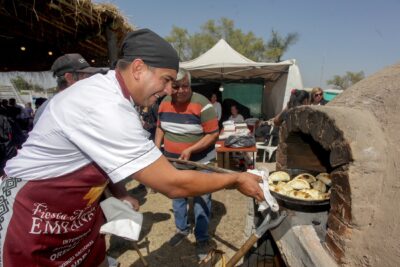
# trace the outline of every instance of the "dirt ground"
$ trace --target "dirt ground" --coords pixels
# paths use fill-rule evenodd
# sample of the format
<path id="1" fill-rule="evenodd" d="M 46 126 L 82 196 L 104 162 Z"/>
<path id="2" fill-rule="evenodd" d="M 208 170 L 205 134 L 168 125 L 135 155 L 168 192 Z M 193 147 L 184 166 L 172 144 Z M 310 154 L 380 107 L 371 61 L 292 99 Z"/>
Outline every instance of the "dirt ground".
<path id="1" fill-rule="evenodd" d="M 174 217 L 172 210 L 172 201 L 161 194 L 137 189 L 137 182 L 134 181 L 127 184 L 130 193 L 138 198 L 141 204 L 140 212 L 144 214 L 144 219 L 141 232 L 140 239 L 137 243 L 141 253 L 150 266 L 198 266 L 194 250 L 195 239 L 193 234 L 189 234 L 189 238 L 176 247 L 169 246 L 168 241 L 175 233 Z M 246 239 L 245 232 L 246 222 L 248 211 L 248 205 L 252 201 L 235 190 L 223 190 L 212 194 L 212 215 L 209 232 L 212 239 L 211 242 L 212 246 L 225 252 L 225 256 L 228 260 L 239 249 Z M 133 243 L 114 236 L 107 236 L 108 255 L 117 259 L 121 267 L 143 266 L 138 254 L 134 249 Z"/>

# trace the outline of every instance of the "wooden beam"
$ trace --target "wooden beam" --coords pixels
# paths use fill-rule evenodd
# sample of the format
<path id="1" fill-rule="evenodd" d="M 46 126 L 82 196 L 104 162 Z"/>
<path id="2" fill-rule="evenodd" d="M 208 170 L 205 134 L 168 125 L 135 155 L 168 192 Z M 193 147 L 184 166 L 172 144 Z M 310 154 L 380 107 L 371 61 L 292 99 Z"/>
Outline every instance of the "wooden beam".
<path id="1" fill-rule="evenodd" d="M 108 57 L 110 61 L 110 68 L 114 62 L 118 59 L 118 51 L 117 38 L 115 32 L 111 29 L 109 25 L 108 24 L 105 28 L 105 32 L 107 40 L 108 52 Z"/>

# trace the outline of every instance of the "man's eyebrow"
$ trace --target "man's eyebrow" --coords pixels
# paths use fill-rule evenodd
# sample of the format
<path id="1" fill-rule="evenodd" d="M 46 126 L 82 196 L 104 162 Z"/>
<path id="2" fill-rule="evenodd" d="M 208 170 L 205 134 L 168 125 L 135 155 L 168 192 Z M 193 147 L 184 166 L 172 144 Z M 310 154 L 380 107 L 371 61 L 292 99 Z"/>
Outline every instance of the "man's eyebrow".
<path id="1" fill-rule="evenodd" d="M 167 77 L 170 81 L 175 82 L 176 81 L 175 78 L 171 77 L 173 76 L 167 75 L 166 74 L 166 79 Z"/>

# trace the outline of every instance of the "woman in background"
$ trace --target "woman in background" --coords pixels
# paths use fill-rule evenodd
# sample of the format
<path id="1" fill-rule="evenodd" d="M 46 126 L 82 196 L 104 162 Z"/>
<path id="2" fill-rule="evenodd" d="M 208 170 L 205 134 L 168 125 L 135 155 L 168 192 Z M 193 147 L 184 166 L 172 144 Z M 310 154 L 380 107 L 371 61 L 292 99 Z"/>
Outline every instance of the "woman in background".
<path id="1" fill-rule="evenodd" d="M 231 108 L 231 117 L 230 115 L 229 120 L 231 120 L 235 122 L 236 123 L 243 123 L 244 121 L 244 117 L 240 114 L 239 113 L 239 112 L 236 105 L 232 105 Z"/>
<path id="2" fill-rule="evenodd" d="M 317 87 L 316 87 L 312 89 L 311 94 L 311 105 L 324 105 L 329 102 L 327 101 L 323 98 L 323 90 L 321 88 Z"/>

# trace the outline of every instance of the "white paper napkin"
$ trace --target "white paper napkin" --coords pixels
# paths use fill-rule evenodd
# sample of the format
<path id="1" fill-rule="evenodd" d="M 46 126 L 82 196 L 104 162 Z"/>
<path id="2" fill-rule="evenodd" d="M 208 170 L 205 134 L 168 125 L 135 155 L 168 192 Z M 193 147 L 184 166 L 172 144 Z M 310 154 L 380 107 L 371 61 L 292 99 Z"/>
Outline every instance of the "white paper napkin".
<path id="1" fill-rule="evenodd" d="M 274 197 L 270 194 L 268 179 L 269 173 L 268 169 L 261 169 L 257 170 L 253 169 L 255 170 L 247 170 L 247 172 L 257 175 L 262 177 L 262 183 L 259 183 L 259 184 L 263 191 L 264 195 L 265 201 L 258 203 L 258 211 L 263 211 L 270 207 L 272 211 L 277 212 L 279 209 L 279 205 Z"/>
<path id="2" fill-rule="evenodd" d="M 107 223 L 101 226 L 100 233 L 105 234 L 110 234 L 125 238 L 126 239 L 136 241 L 139 239 L 139 235 L 141 230 L 143 220 L 143 216 L 141 213 L 137 212 L 132 209 L 132 205 L 128 202 L 119 200 L 113 197 L 110 197 L 100 203 L 100 205 L 104 213 L 107 220 Z"/>

